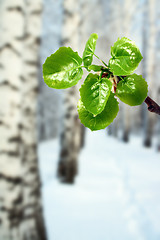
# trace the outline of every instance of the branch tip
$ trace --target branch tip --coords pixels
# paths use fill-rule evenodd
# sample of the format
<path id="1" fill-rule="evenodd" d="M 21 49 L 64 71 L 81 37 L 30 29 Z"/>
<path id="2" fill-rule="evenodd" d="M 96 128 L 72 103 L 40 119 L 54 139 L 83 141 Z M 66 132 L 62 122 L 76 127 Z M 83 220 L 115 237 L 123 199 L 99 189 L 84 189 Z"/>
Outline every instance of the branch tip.
<path id="1" fill-rule="evenodd" d="M 160 115 L 160 106 L 152 99 L 148 96 L 147 97 L 144 102 L 146 103 L 148 107 L 148 111 L 153 112 L 159 115 Z"/>

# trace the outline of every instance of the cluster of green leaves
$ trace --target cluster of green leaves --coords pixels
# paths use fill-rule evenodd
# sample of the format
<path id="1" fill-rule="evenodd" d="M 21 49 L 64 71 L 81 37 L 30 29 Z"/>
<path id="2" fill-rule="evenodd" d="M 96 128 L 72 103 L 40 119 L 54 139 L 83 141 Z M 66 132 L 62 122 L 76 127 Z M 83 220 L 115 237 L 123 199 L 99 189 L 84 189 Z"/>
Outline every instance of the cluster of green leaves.
<path id="1" fill-rule="evenodd" d="M 134 42 L 125 37 L 117 40 L 111 48 L 111 57 L 108 64 L 107 64 L 94 54 L 98 37 L 94 32 L 89 38 L 85 46 L 82 58 L 69 47 L 61 47 L 53 54 L 47 58 L 43 66 L 43 75 L 45 83 L 51 88 L 62 89 L 68 88 L 76 85 L 83 75 L 83 66 L 88 72 L 93 71 L 96 73 L 89 73 L 80 89 L 80 94 L 81 98 L 78 103 L 78 109 L 79 117 L 82 123 L 93 131 L 105 128 L 114 120 L 119 110 L 117 97 L 125 103 L 131 106 L 140 105 L 144 101 L 147 96 L 147 82 L 139 75 L 133 73 L 138 66 L 142 58 L 140 51 Z M 93 55 L 101 61 L 102 65 L 92 65 Z"/>

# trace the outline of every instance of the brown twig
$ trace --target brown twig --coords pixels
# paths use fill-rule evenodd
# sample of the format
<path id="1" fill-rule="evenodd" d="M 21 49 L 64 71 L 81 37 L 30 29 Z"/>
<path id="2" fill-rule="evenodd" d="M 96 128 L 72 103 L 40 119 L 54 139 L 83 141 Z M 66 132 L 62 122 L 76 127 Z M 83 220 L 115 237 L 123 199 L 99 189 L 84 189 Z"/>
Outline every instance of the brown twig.
<path id="1" fill-rule="evenodd" d="M 108 76 L 108 72 L 103 72 L 102 77 L 103 78 L 107 78 Z"/>
<path id="2" fill-rule="evenodd" d="M 156 113 L 156 114 L 160 115 L 160 106 L 148 96 L 147 97 L 144 102 L 147 104 L 148 108 L 149 111 L 152 112 Z"/>

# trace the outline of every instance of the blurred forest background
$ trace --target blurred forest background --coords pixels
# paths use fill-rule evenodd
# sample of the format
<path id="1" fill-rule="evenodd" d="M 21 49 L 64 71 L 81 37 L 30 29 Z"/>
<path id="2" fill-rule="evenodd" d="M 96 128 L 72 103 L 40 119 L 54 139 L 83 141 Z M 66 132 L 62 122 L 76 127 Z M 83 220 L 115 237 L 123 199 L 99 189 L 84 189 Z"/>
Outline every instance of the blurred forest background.
<path id="1" fill-rule="evenodd" d="M 125 36 L 135 41 L 142 53 L 143 59 L 137 71 L 147 80 L 149 87 L 149 94 L 156 102 L 160 104 L 160 1 L 158 0 L 43 0 L 0 0 L 0 240 L 43 240 L 47 239 L 45 224 L 49 228 L 45 222 L 43 214 L 40 173 L 43 175 L 43 167 L 47 161 L 47 152 L 43 159 L 44 163 L 39 165 L 38 157 L 40 159 L 45 140 L 50 146 L 50 141 L 56 141 L 56 159 L 52 156 L 53 164 L 57 163 L 53 174 L 63 183 L 74 183 L 76 174 L 80 171 L 78 162 L 80 150 L 86 147 L 86 137 L 88 132 L 78 119 L 77 106 L 79 95 L 79 85 L 66 90 L 51 89 L 43 82 L 42 71 L 42 66 L 46 58 L 53 53 L 61 46 L 69 46 L 81 56 L 86 42 L 91 33 L 95 32 L 99 36 L 95 53 L 107 62 L 110 57 L 110 48 L 118 38 Z M 135 107 L 130 107 L 120 102 L 120 111 L 118 116 L 112 124 L 104 131 L 106 137 L 117 144 L 122 141 L 127 143 L 126 148 L 129 148 L 131 137 L 138 139 L 140 147 L 150 147 L 155 155 L 160 149 L 160 117 L 148 112 L 145 104 Z M 146 239 L 153 240 L 160 239 L 150 235 L 150 238 L 129 238 L 132 239 Z M 101 237 L 96 240 L 113 239 L 115 240 L 119 238 L 105 238 Z M 87 161 L 89 155 L 82 154 Z M 52 236 L 50 240 L 59 239 Z M 38 155 L 38 146 L 41 150 Z M 87 240 L 87 237 L 80 239 Z M 113 135 L 117 140 L 113 140 Z M 142 155 L 140 160 L 144 160 Z M 158 177 L 156 182 L 160 181 Z M 123 240 L 128 238 L 122 237 Z M 54 207 L 51 211 L 55 211 Z"/>

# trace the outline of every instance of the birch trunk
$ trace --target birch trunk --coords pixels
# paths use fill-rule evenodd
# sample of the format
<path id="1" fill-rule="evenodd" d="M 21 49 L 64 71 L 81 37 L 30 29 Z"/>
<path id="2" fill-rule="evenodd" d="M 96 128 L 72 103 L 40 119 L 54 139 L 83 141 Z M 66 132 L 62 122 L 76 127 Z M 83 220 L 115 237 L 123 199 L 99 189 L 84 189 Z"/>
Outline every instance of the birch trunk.
<path id="1" fill-rule="evenodd" d="M 39 88 L 40 92 L 38 100 L 38 139 L 43 141 L 45 140 L 52 139 L 58 137 L 59 129 L 59 125 L 61 101 L 62 101 L 61 96 L 61 91 L 56 89 L 50 88 L 45 84 L 41 74 L 39 84 Z M 60 47 L 61 35 L 62 21 L 63 17 L 62 4 L 63 0 L 45 0 L 45 3 L 43 7 L 42 22 L 42 34 L 40 52 L 41 62 L 40 71 L 42 74 L 42 65 L 47 57 L 54 53 Z M 55 104 L 47 104 L 51 102 Z"/>
<path id="2" fill-rule="evenodd" d="M 4 0 L 0 2 L 0 13 L 1 17 L 0 24 L 0 72 L 1 70 L 0 79 L 0 130 L 1 134 L 0 141 L 0 239 L 8 240 L 12 239 L 14 240 L 21 239 L 19 229 L 23 214 L 22 203 L 23 199 L 22 190 L 22 179 L 21 170 L 22 164 L 21 160 L 20 147 L 21 140 L 20 135 L 20 109 L 21 101 L 20 97 L 21 85 L 22 61 L 22 57 L 21 53 L 23 49 L 23 42 L 18 40 L 24 37 L 24 2 L 22 1 Z"/>
<path id="3" fill-rule="evenodd" d="M 23 63 L 23 77 L 22 96 L 21 94 L 22 102 L 22 122 L 21 126 L 22 150 L 22 161 L 23 167 L 22 172 L 24 180 L 23 181 L 23 218 L 24 220 L 21 225 L 22 236 L 26 239 L 45 240 L 46 236 L 43 218 L 42 213 L 41 194 L 40 190 L 41 186 L 39 174 L 38 164 L 37 147 L 37 117 L 37 103 L 38 81 L 38 68 L 39 64 L 38 59 L 38 52 L 40 41 L 40 35 L 41 23 L 40 19 L 42 8 L 42 0 L 36 0 L 34 1 L 30 0 L 26 0 L 25 23 L 25 29 Z"/>
<path id="4" fill-rule="evenodd" d="M 156 35 L 156 43 L 155 47 L 156 51 L 155 56 L 156 54 L 155 61 L 155 66 L 156 64 L 155 71 L 155 79 L 154 83 L 155 97 L 155 101 L 160 104 L 160 83 L 159 79 L 160 75 L 160 46 L 159 42 L 160 30 L 160 17 L 159 19 L 160 13 L 159 2 L 160 1 L 156 0 L 155 4 L 156 8 L 156 24 L 157 28 Z M 157 135 L 157 148 L 159 152 L 160 150 L 160 116 L 157 115 L 156 118 L 156 130 L 155 134 Z"/>
<path id="5" fill-rule="evenodd" d="M 137 1 L 135 0 L 134 2 L 130 0 L 124 0 L 123 14 L 121 17 L 122 29 L 126 37 L 131 38 L 132 33 L 131 32 L 132 25 L 133 23 L 133 19 L 135 12 L 136 7 L 137 5 Z M 128 142 L 129 140 L 129 136 L 131 129 L 130 112 L 130 108 L 128 105 L 121 103 L 122 112 L 121 113 L 123 114 L 122 123 L 123 128 L 122 139 L 124 142 Z M 130 7 L 131 6 L 133 7 Z"/>
<path id="6" fill-rule="evenodd" d="M 121 4 L 119 0 L 114 0 L 114 4 L 112 4 L 111 8 L 112 10 L 110 14 L 111 14 L 110 19 L 111 17 L 111 23 L 110 21 L 111 29 L 112 33 L 110 39 L 111 45 L 108 47 L 112 46 L 115 41 L 117 41 L 118 37 L 122 36 L 121 35 L 122 24 L 124 24 L 120 21 L 122 20 L 121 11 Z M 119 100 L 119 107 L 120 111 L 117 116 L 114 120 L 112 124 L 111 123 L 110 131 L 109 133 L 115 137 L 118 137 L 119 133 L 118 129 L 120 126 L 120 116 L 122 105 L 122 104 Z M 110 53 L 110 48 L 108 52 Z M 109 20 L 107 20 L 106 25 L 108 21 Z"/>
<path id="7" fill-rule="evenodd" d="M 69 89 L 64 90 L 64 94 L 63 105 L 64 106 L 62 120 L 62 130 L 60 138 L 60 142 L 61 146 L 58 167 L 58 176 L 62 182 L 73 183 L 78 171 L 78 156 L 81 145 L 81 131 L 82 129 L 80 121 L 78 117 L 77 108 L 77 104 L 79 96 L 78 87 L 79 86 L 75 86 Z M 64 16 L 63 31 L 62 35 L 63 35 L 62 43 L 66 46 L 71 46 L 76 52 L 79 48 L 79 33 L 78 29 L 80 21 L 79 12 L 80 11 L 79 6 L 74 0 L 64 0 Z"/>
<path id="8" fill-rule="evenodd" d="M 22 0 L 4 0 L 0 2 L 1 24 L 0 32 L 2 37 L 0 40 L 0 69 L 1 73 L 0 86 L 0 130 L 1 134 L 0 143 L 0 239 L 7 240 L 46 240 L 43 219 L 41 214 L 40 193 L 37 159 L 35 130 L 36 132 L 35 119 L 35 104 L 37 89 L 37 49 L 39 41 L 39 25 L 41 8 L 41 4 L 36 0 L 31 7 L 31 2 Z"/>
<path id="9" fill-rule="evenodd" d="M 144 52 L 146 51 L 144 62 L 144 75 L 148 83 L 149 87 L 149 94 L 151 97 L 155 96 L 155 91 L 153 87 L 155 75 L 155 49 L 156 45 L 155 42 L 156 38 L 155 15 L 155 1 L 150 0 L 146 0 L 146 6 L 144 14 Z M 155 120 L 155 116 L 146 110 L 144 118 L 144 145 L 148 147 L 152 144 L 153 127 Z"/>

